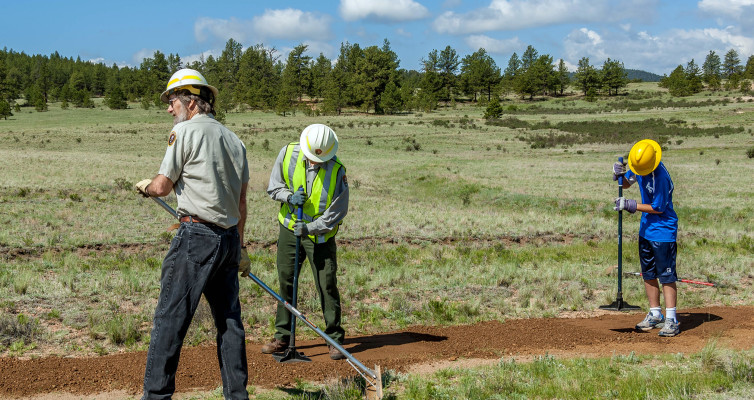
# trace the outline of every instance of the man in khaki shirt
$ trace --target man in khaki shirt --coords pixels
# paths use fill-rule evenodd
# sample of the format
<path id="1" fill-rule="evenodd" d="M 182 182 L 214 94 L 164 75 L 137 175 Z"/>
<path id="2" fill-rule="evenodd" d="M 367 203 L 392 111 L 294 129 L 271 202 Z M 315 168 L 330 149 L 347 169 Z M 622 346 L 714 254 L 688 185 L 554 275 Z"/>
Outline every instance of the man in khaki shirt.
<path id="1" fill-rule="evenodd" d="M 168 111 L 174 118 L 175 125 L 168 139 L 168 146 L 157 177 L 136 183 L 137 190 L 144 196 L 164 196 L 175 190 L 181 224 L 162 265 L 160 296 L 155 313 L 145 371 L 143 399 L 170 399 L 175 389 L 175 379 L 182 343 L 202 295 L 206 298 L 211 308 L 217 330 L 218 359 L 223 383 L 223 394 L 226 399 L 249 399 L 246 387 L 248 377 L 245 344 L 245 334 L 241 318 L 238 275 L 239 265 L 248 275 L 249 259 L 243 246 L 243 235 L 246 218 L 246 194 L 249 172 L 245 146 L 236 135 L 214 119 L 213 103 L 218 93 L 197 70 L 183 69 L 173 75 L 161 97 L 169 105 Z"/>

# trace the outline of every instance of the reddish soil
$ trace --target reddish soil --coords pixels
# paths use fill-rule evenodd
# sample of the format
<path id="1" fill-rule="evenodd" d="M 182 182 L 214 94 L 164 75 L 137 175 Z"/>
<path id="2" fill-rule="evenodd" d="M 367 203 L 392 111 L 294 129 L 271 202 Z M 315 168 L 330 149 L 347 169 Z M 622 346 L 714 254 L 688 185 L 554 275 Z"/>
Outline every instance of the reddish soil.
<path id="1" fill-rule="evenodd" d="M 470 359 L 528 359 L 535 355 L 549 354 L 558 357 L 594 357 L 621 354 L 693 353 L 699 351 L 712 340 L 717 340 L 719 345 L 738 350 L 754 348 L 754 307 L 710 307 L 686 310 L 679 314 L 682 332 L 675 338 L 660 338 L 655 330 L 648 333 L 634 331 L 633 326 L 644 316 L 636 313 L 596 312 L 588 317 L 491 321 L 468 326 L 436 327 L 419 326 L 399 331 L 347 339 L 344 347 L 370 369 L 379 364 L 383 371 L 427 370 L 427 366 L 436 365 L 448 366 Z M 36 397 L 53 394 L 58 399 L 66 394 L 91 395 L 116 392 L 138 395 L 141 389 L 146 353 L 141 351 L 90 358 L 71 358 L 49 357 L 34 359 L 0 358 L 0 398 Z M 285 387 L 299 380 L 318 382 L 357 375 L 355 371 L 347 362 L 330 360 L 323 340 L 304 341 L 299 339 L 297 349 L 312 359 L 311 363 L 278 363 L 270 356 L 259 353 L 259 343 L 248 343 L 249 384 L 264 388 Z M 222 385 L 214 345 L 183 349 L 177 379 L 178 392 L 214 389 Z"/>

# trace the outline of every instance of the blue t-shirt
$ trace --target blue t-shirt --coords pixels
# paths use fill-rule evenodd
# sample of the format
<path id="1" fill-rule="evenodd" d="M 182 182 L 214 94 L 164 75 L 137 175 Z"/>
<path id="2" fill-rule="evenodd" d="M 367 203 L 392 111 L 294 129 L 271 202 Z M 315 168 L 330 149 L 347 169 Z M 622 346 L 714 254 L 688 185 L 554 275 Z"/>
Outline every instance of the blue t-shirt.
<path id="1" fill-rule="evenodd" d="M 672 196 L 674 188 L 672 180 L 667 170 L 661 161 L 657 168 L 649 174 L 643 176 L 635 174 L 629 169 L 625 175 L 626 179 L 636 175 L 636 182 L 640 189 L 643 204 L 650 204 L 655 211 L 661 212 L 660 214 L 642 213 L 640 225 L 639 236 L 651 241 L 662 242 L 676 242 L 678 223 L 678 218 L 673 208 Z"/>

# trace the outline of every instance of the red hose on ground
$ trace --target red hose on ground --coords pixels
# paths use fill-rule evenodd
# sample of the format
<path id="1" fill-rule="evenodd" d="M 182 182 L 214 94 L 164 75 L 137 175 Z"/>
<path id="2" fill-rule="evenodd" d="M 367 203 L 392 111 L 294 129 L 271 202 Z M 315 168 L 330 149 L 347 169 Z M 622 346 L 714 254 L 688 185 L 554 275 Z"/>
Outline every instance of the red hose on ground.
<path id="1" fill-rule="evenodd" d="M 685 279 L 680 279 L 679 277 L 678 281 L 681 282 L 685 283 L 703 285 L 713 287 L 718 287 L 719 285 L 713 283 L 700 281 L 691 280 Z M 623 274 L 627 275 L 642 276 L 642 274 L 638 272 L 626 272 Z"/>

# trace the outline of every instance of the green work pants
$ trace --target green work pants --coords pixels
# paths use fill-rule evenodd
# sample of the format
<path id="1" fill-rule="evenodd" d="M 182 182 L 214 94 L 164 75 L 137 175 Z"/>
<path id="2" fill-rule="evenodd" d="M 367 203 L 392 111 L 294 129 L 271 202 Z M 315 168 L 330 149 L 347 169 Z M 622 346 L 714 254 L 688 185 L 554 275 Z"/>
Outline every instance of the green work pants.
<path id="1" fill-rule="evenodd" d="M 337 288 L 337 260 L 336 256 L 337 248 L 334 237 L 321 244 L 315 244 L 307 237 L 302 237 L 299 256 L 299 273 L 304 259 L 308 259 L 313 273 L 315 286 L 318 293 L 325 323 L 324 333 L 341 345 L 344 341 L 345 332 L 341 325 L 341 305 L 339 292 Z M 296 240 L 294 233 L 281 225 L 280 230 L 277 251 L 277 267 L 280 286 L 279 294 L 287 302 L 292 303 Z M 292 315 L 282 304 L 278 303 L 276 317 L 276 329 L 275 338 L 284 341 L 289 341 Z M 296 296 L 299 301 L 300 296 Z M 301 325 L 297 323 L 297 328 Z"/>

